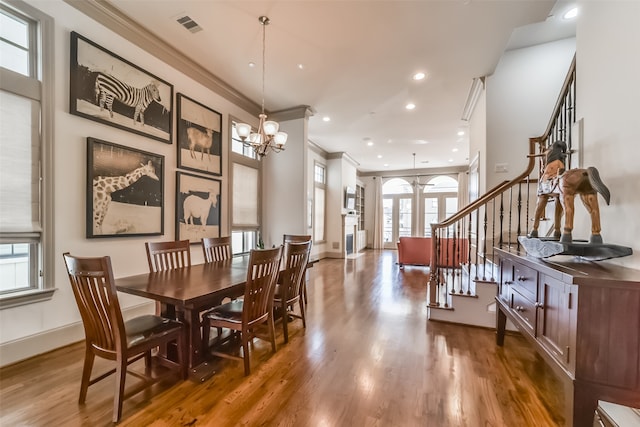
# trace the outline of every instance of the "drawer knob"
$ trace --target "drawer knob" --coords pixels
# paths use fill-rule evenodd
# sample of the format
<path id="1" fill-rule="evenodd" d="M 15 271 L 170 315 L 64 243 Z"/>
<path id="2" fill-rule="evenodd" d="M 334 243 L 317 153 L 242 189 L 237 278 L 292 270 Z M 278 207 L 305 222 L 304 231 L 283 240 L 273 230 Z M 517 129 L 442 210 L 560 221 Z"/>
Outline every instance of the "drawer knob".
<path id="1" fill-rule="evenodd" d="M 505 281 L 504 283 L 505 285 L 509 285 L 513 284 L 513 281 Z"/>
<path id="2" fill-rule="evenodd" d="M 525 281 L 528 279 L 524 276 L 518 276 L 517 280 L 520 281 Z"/>
<path id="3" fill-rule="evenodd" d="M 517 306 L 515 307 L 516 311 L 521 312 L 525 311 L 524 307 L 520 306 Z"/>
<path id="4" fill-rule="evenodd" d="M 536 302 L 535 305 L 536 308 L 540 309 L 544 309 L 544 304 L 540 302 Z"/>

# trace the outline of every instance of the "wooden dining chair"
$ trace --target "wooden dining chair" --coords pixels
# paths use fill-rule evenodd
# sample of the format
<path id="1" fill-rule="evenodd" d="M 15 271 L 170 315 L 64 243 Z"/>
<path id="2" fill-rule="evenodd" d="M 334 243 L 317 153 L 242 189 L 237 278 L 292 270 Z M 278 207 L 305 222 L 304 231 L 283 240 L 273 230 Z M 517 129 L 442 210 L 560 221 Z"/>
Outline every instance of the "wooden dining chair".
<path id="1" fill-rule="evenodd" d="M 303 235 L 283 234 L 283 245 L 289 242 L 306 242 L 312 240 L 312 235 Z M 304 273 L 305 279 L 302 284 L 302 299 L 304 304 L 307 304 L 307 300 L 308 300 L 307 296 L 306 275 L 306 268 Z"/>
<path id="2" fill-rule="evenodd" d="M 173 269 L 186 267 L 191 265 L 190 246 L 189 240 L 183 240 L 179 241 L 155 242 L 146 242 L 145 245 L 150 272 L 164 271 Z"/>
<path id="3" fill-rule="evenodd" d="M 203 354 L 244 361 L 244 372 L 246 376 L 250 374 L 249 342 L 255 337 L 271 341 L 272 352 L 276 352 L 275 329 L 273 315 L 273 300 L 276 281 L 278 276 L 282 251 L 282 246 L 273 249 L 251 250 L 245 287 L 244 298 L 226 303 L 207 311 L 202 318 L 202 332 Z M 240 333 L 242 344 L 242 353 L 241 357 L 222 351 L 218 346 L 223 342 L 222 337 L 219 333 L 214 343 L 212 352 L 209 348 L 209 334 L 212 327 L 229 329 Z M 269 337 L 258 335 L 256 328 L 264 323 L 268 323 Z"/>
<path id="4" fill-rule="evenodd" d="M 226 237 L 210 238 L 202 238 L 202 244 L 205 262 L 209 263 L 219 261 L 230 259 L 232 257 L 231 242 L 231 236 Z"/>
<path id="5" fill-rule="evenodd" d="M 182 379 L 187 379 L 187 363 L 184 325 L 179 322 L 153 315 L 143 315 L 124 322 L 117 295 L 110 257 L 79 258 L 66 253 L 63 256 L 73 291 L 83 322 L 85 334 L 85 354 L 79 399 L 80 404 L 85 403 L 88 387 L 116 372 L 116 386 L 113 410 L 113 422 L 117 422 L 121 419 L 123 400 L 162 379 L 152 377 L 152 350 L 159 346 L 170 342 L 177 341 L 179 363 L 165 361 L 164 365 L 169 365 L 179 372 Z M 117 362 L 115 368 L 92 379 L 91 375 L 94 362 L 96 356 Z M 127 372 L 143 380 L 143 382 L 125 394 L 125 379 Z M 127 370 L 129 364 L 144 357 L 145 361 L 145 374 Z"/>
<path id="6" fill-rule="evenodd" d="M 279 309 L 281 316 L 283 326 L 284 342 L 288 343 L 288 323 L 289 317 L 293 317 L 300 318 L 303 323 L 303 327 L 306 328 L 305 308 L 302 299 L 302 286 L 304 282 L 304 277 L 311 247 L 311 240 L 304 242 L 287 242 L 284 249 L 285 269 L 280 273 L 274 296 L 274 308 Z M 299 303 L 300 315 L 294 313 L 295 302 Z"/>

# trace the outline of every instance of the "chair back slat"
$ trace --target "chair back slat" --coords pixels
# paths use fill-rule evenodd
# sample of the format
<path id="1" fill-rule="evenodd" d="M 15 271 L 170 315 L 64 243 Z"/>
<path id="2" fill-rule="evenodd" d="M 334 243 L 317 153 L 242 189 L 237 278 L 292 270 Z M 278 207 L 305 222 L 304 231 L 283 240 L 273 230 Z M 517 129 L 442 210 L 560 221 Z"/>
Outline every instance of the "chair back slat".
<path id="1" fill-rule="evenodd" d="M 150 271 L 155 272 L 187 267 L 191 265 L 190 248 L 190 244 L 189 240 L 180 240 L 182 241 L 158 242 L 146 242 L 145 244 Z"/>
<path id="2" fill-rule="evenodd" d="M 93 347 L 107 353 L 115 353 L 120 346 L 126 346 L 124 332 L 124 324 L 117 296 L 110 259 L 109 257 L 89 258 L 75 257 L 65 253 L 64 258 L 73 292 L 82 318 L 87 340 Z"/>
<path id="3" fill-rule="evenodd" d="M 231 241 L 230 235 L 225 237 L 211 238 L 202 238 L 202 242 L 204 255 L 206 263 L 226 260 L 232 258 Z"/>
<path id="4" fill-rule="evenodd" d="M 312 242 L 310 240 L 303 242 L 287 242 L 284 249 L 285 267 L 280 276 L 281 278 L 280 297 L 286 300 L 299 296 L 301 286 L 308 261 L 310 251 Z"/>
<path id="5" fill-rule="evenodd" d="M 282 252 L 282 246 L 273 249 L 251 250 L 244 297 L 243 323 L 249 327 L 265 319 L 271 311 L 273 306 L 273 298 L 275 290 L 275 286 L 278 276 Z"/>

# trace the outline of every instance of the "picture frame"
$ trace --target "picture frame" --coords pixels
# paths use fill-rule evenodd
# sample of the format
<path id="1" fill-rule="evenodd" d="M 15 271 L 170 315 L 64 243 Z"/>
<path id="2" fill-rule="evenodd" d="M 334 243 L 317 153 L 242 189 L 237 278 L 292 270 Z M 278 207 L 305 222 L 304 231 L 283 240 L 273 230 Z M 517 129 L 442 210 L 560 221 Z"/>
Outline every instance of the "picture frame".
<path id="1" fill-rule="evenodd" d="M 69 110 L 71 114 L 161 141 L 168 144 L 172 144 L 173 86 L 165 81 L 75 32 L 71 32 L 70 79 L 70 87 Z"/>
<path id="2" fill-rule="evenodd" d="M 86 224 L 86 238 L 93 238 L 129 236 L 151 236 L 164 234 L 164 156 L 89 137 L 87 143 Z"/>
<path id="3" fill-rule="evenodd" d="M 192 243 L 199 243 L 203 237 L 220 237 L 221 211 L 221 181 L 210 177 L 177 171 L 176 176 L 176 240 L 188 240 Z"/>
<path id="4" fill-rule="evenodd" d="M 218 176 L 222 175 L 222 115 L 216 111 L 178 92 L 177 97 L 177 134 L 178 168 L 185 169 Z"/>

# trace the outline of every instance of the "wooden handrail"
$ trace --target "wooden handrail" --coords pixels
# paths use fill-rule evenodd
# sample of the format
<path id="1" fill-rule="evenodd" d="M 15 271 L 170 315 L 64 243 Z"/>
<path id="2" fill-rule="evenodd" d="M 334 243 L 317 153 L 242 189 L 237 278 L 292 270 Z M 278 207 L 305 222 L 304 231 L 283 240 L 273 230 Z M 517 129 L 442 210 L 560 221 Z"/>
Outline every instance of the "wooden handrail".
<path id="1" fill-rule="evenodd" d="M 461 209 L 450 217 L 438 223 L 431 223 L 431 250 L 432 256 L 430 262 L 430 276 L 429 281 L 430 287 L 429 306 L 438 306 L 436 299 L 439 275 L 438 264 L 440 257 L 438 250 L 438 230 L 449 227 L 475 212 L 480 212 L 481 207 L 485 207 L 485 235 L 486 233 L 486 207 L 490 202 L 510 189 L 524 182 L 529 182 L 529 178 L 535 167 L 538 157 L 542 156 L 544 149 L 559 118 L 570 90 L 575 81 L 576 60 L 574 56 L 548 124 L 544 132 L 541 136 L 529 139 L 529 146 L 528 163 L 525 171 L 510 181 L 503 181 L 488 191 L 482 196 Z M 518 210 L 518 233 L 520 233 L 520 215 Z M 509 223 L 511 226 L 511 213 L 509 213 Z M 469 225 L 469 233 L 471 236 L 471 225 Z M 518 197 L 518 204 L 522 200 Z M 479 242 L 479 236 L 475 237 Z M 485 241 L 485 252 L 486 250 L 486 239 Z M 478 257 L 476 253 L 476 264 Z"/>

